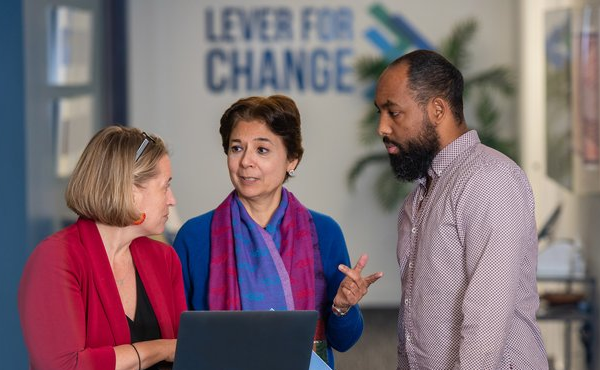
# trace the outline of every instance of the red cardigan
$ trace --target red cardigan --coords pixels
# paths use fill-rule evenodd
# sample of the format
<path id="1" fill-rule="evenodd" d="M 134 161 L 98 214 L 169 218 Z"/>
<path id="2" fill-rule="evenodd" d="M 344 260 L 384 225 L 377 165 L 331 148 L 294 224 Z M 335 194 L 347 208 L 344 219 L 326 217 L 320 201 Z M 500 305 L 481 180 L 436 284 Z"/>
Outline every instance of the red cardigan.
<path id="1" fill-rule="evenodd" d="M 25 341 L 30 357 L 31 369 L 51 370 L 56 369 L 115 370 L 114 346 L 131 342 L 129 328 L 105 249 L 95 223 L 89 220 L 79 219 L 76 223 L 52 235 L 37 246 L 28 260 L 21 279 L 18 297 L 19 312 Z M 130 248 L 134 263 L 145 288 L 160 327 L 162 338 L 176 338 L 180 315 L 186 308 L 180 261 L 173 249 L 169 246 L 142 236 L 131 243 Z"/>

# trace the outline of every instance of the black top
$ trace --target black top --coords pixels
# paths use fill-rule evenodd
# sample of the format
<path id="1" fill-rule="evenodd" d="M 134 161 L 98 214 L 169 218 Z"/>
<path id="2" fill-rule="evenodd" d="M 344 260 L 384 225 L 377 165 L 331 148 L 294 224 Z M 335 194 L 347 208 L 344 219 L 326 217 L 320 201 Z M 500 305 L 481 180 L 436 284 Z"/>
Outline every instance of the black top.
<path id="1" fill-rule="evenodd" d="M 136 269 L 136 286 L 137 296 L 135 316 L 135 321 L 132 321 L 128 316 L 127 319 L 129 326 L 131 339 L 131 343 L 133 343 L 161 338 L 160 328 L 154 312 L 147 295 L 141 280 Z M 150 370 L 158 370 L 158 367 L 155 365 L 148 368 Z"/>

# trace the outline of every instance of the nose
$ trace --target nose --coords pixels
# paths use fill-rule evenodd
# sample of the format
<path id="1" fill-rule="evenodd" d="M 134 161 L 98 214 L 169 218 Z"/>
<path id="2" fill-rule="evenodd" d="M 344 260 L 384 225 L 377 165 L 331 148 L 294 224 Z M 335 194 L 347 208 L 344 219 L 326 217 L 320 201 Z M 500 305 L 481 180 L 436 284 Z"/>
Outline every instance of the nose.
<path id="1" fill-rule="evenodd" d="M 382 137 L 386 137 L 391 135 L 391 125 L 386 121 L 388 121 L 385 116 L 384 114 L 380 114 L 378 120 L 378 124 L 377 133 Z"/>
<path id="2" fill-rule="evenodd" d="M 243 154 L 242 155 L 240 163 L 242 167 L 246 168 L 247 167 L 252 167 L 254 163 L 253 153 L 249 150 L 244 150 Z"/>
<path id="3" fill-rule="evenodd" d="M 176 204 L 176 199 L 173 192 L 171 188 L 168 188 L 167 199 L 168 205 L 171 206 L 175 206 Z"/>

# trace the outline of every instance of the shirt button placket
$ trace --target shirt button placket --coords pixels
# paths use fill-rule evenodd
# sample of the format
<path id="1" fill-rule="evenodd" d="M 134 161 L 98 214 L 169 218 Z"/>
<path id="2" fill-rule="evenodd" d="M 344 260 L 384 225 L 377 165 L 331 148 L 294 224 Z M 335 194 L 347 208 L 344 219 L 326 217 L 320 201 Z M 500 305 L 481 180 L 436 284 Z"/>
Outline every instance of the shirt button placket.
<path id="1" fill-rule="evenodd" d="M 412 252 L 409 258 L 408 266 L 409 270 L 409 274 L 411 277 L 408 281 L 404 303 L 404 309 L 407 317 L 405 329 L 405 344 L 407 356 L 412 369 L 415 365 L 415 358 L 414 349 L 412 341 L 411 331 L 413 327 L 411 317 L 411 305 L 410 307 L 411 298 L 414 282 L 412 277 L 414 273 L 414 264 L 413 260 L 414 256 L 414 251 Z M 412 233 L 416 233 L 416 228 L 412 228 Z"/>
<path id="2" fill-rule="evenodd" d="M 413 344 L 413 339 L 411 333 L 413 329 L 411 310 L 411 300 L 414 283 L 414 268 L 415 266 L 414 261 L 416 250 L 418 227 L 415 225 L 417 220 L 413 219 L 413 226 L 410 231 L 411 233 L 411 241 L 412 247 L 408 259 L 408 272 L 409 278 L 407 279 L 405 291 L 404 308 L 406 320 L 405 323 L 405 347 L 408 360 L 411 369 L 416 368 L 415 350 Z"/>

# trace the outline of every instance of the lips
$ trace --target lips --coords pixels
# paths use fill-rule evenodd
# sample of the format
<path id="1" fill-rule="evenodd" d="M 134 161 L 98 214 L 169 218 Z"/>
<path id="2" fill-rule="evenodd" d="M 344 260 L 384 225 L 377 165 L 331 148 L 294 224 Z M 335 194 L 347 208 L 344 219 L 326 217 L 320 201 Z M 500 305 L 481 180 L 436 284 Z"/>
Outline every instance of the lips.
<path id="1" fill-rule="evenodd" d="M 384 136 L 383 141 L 388 154 L 398 154 L 399 150 L 398 145 L 391 141 L 389 138 L 385 137 Z"/>
<path id="2" fill-rule="evenodd" d="M 389 145 L 385 145 L 386 149 L 389 154 L 398 154 L 399 150 L 398 147 L 392 144 L 387 144 Z"/>
<path id="3" fill-rule="evenodd" d="M 246 182 L 254 182 L 258 180 L 258 178 L 256 177 L 246 176 L 242 176 L 238 175 L 238 178 L 243 181 Z"/>

